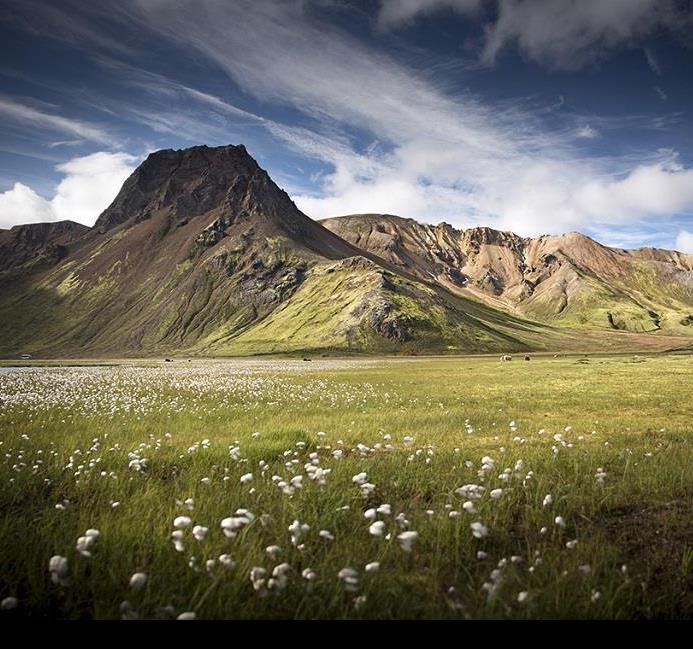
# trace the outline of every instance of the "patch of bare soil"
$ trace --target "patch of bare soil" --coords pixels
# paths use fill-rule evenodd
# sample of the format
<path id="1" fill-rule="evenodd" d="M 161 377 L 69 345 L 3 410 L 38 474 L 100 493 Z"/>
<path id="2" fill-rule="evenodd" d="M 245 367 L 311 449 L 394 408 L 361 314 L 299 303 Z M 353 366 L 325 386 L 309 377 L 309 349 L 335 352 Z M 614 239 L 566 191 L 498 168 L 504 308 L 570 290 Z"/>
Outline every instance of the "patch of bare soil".
<path id="1" fill-rule="evenodd" d="M 620 550 L 622 562 L 627 565 L 630 577 L 641 584 L 641 600 L 639 606 L 639 616 L 645 618 L 693 618 L 693 502 L 677 500 L 660 504 L 645 506 L 629 506 L 610 509 L 596 521 L 597 526 L 605 535 L 609 543 Z"/>

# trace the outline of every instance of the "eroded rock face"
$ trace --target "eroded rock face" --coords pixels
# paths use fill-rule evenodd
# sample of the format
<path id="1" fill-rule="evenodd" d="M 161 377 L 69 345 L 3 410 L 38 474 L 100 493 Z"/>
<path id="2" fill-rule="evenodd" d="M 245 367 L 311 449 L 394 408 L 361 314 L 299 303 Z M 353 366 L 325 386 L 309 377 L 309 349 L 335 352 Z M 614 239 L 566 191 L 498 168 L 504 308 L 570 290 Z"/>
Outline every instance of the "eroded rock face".
<path id="1" fill-rule="evenodd" d="M 101 233 L 129 220 L 136 223 L 149 218 L 158 211 L 167 209 L 182 223 L 193 217 L 207 212 L 221 205 L 229 221 L 241 217 L 244 210 L 251 211 L 258 201 L 267 200 L 277 202 L 276 196 L 269 198 L 265 195 L 253 196 L 251 185 L 257 190 L 262 190 L 262 184 L 267 185 L 268 176 L 248 154 L 244 146 L 213 147 L 200 146 L 182 150 L 162 150 L 151 154 L 129 177 L 112 203 L 98 218 L 95 227 Z"/>
<path id="2" fill-rule="evenodd" d="M 612 328 L 617 316 L 606 316 L 605 307 L 613 307 L 613 314 L 622 313 L 620 329 L 642 331 L 659 330 L 662 323 L 677 323 L 693 304 L 693 256 L 677 252 L 647 248 L 631 251 L 609 248 L 577 232 L 528 238 L 486 227 L 458 230 L 445 223 L 430 225 L 391 215 L 359 214 L 323 220 L 323 224 L 348 241 L 406 270 L 419 278 L 436 282 L 463 295 L 468 293 L 495 306 L 501 306 L 544 322 L 553 322 L 557 319 L 572 318 L 572 323 Z M 673 312 L 669 318 L 660 317 L 660 309 L 650 309 L 649 304 L 660 305 Z"/>
<path id="3" fill-rule="evenodd" d="M 9 230 L 0 230 L 0 272 L 19 268 L 27 265 L 54 264 L 67 256 L 71 245 L 78 241 L 89 231 L 89 227 L 70 221 L 61 221 L 52 223 L 40 223 L 15 226 Z"/>

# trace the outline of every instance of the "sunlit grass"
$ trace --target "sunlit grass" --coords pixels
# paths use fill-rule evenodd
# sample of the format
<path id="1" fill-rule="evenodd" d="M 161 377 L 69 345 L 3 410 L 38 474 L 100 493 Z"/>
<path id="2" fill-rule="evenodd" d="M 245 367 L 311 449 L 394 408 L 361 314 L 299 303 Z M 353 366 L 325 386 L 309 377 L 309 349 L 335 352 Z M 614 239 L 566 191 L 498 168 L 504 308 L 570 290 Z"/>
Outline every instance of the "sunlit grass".
<path id="1" fill-rule="evenodd" d="M 505 363 L 486 358 L 340 362 L 332 361 L 203 362 L 0 374 L 0 598 L 17 597 L 17 606 L 0 615 L 64 618 L 175 617 L 188 611 L 207 618 L 380 618 L 691 617 L 693 585 L 693 487 L 690 391 L 693 357 L 681 357 L 546 358 Z M 234 538 L 225 536 L 220 523 L 241 508 L 253 513 Z M 56 555 L 68 558 L 67 585 L 52 582 L 48 560 Z M 93 528 L 100 532 L 87 558 L 76 550 L 77 539 Z M 180 553 L 170 537 L 179 516 L 190 516 L 191 526 L 183 528 Z M 310 527 L 293 545 L 289 528 L 296 521 Z M 483 485 L 480 499 L 470 501 L 463 485 Z M 129 584 L 134 573 L 144 573 L 147 579 L 136 589 Z M 479 522 L 489 533 L 476 539 L 470 525 Z M 382 537 L 368 532 L 374 521 L 384 522 Z M 210 528 L 201 541 L 193 536 L 194 525 Z M 418 532 L 407 553 L 404 531 Z M 367 511 L 388 503 L 391 514 Z"/>

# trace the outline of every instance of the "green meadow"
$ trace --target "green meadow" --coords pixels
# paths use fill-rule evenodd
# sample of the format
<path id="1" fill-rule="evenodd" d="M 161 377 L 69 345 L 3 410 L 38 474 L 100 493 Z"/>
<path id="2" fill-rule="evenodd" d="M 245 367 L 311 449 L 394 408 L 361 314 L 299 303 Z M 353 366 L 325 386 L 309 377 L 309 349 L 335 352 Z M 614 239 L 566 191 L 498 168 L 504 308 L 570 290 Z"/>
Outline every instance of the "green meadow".
<path id="1" fill-rule="evenodd" d="M 0 618 L 107 619 L 200 618 L 458 619 L 541 618 L 691 618 L 693 608 L 693 355 L 517 357 L 506 363 L 495 357 L 222 360 L 110 361 L 88 367 L 53 366 L 0 372 Z"/>

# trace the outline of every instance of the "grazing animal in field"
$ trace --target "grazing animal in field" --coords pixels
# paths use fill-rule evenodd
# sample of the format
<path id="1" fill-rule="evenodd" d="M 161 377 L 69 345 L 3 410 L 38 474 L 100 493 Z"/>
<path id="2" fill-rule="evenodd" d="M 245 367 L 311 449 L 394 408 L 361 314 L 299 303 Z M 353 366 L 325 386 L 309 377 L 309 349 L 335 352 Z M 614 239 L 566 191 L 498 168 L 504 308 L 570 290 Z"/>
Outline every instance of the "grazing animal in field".
<path id="1" fill-rule="evenodd" d="M 524 358 L 525 361 L 530 361 L 531 359 L 532 358 L 528 355 L 527 354 Z"/>
<path id="2" fill-rule="evenodd" d="M 512 360 L 512 356 L 506 354 L 501 356 L 500 359 L 501 362 L 511 361 Z"/>

